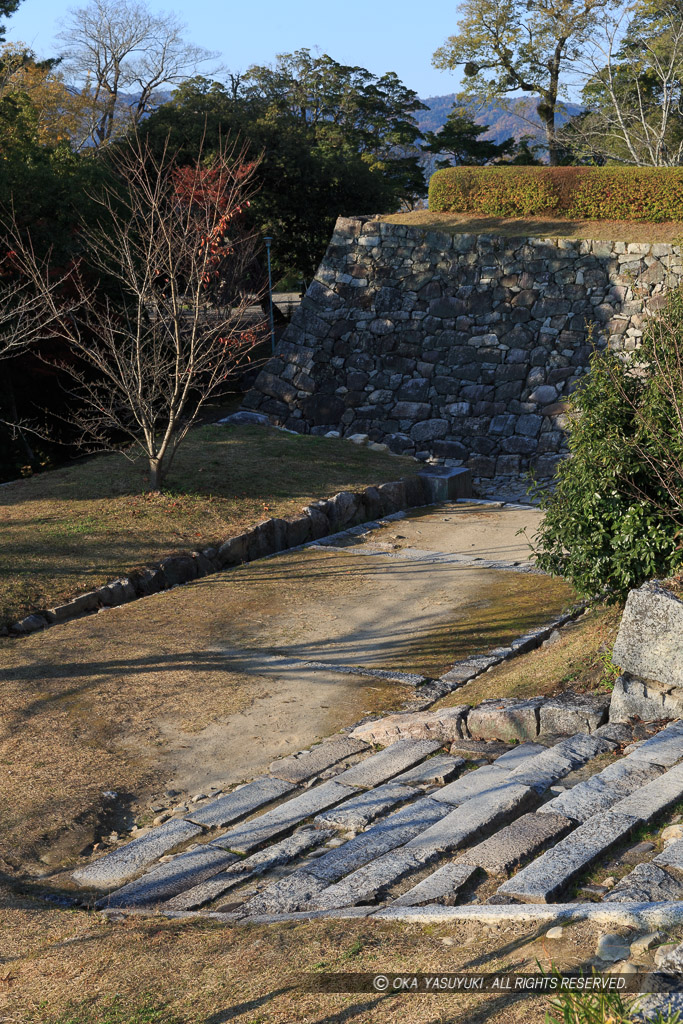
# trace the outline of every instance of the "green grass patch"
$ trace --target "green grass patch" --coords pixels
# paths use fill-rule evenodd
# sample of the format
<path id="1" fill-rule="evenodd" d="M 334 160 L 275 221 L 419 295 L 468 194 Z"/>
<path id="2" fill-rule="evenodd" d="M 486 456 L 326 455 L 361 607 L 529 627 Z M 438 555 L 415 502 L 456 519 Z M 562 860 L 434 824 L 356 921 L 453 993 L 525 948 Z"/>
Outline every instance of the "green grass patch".
<path id="1" fill-rule="evenodd" d="M 132 463 L 119 455 L 101 456 L 0 487 L 3 528 L 0 532 L 0 623 L 10 623 L 34 610 L 54 605 L 134 570 L 154 563 L 170 553 L 206 548 L 255 525 L 266 517 L 294 515 L 307 503 L 345 489 L 353 490 L 415 474 L 419 467 L 413 460 L 391 456 L 338 440 L 292 434 L 254 426 L 226 427 L 207 425 L 196 428 L 180 449 L 168 477 L 168 489 L 162 494 L 145 491 L 145 468 L 142 461 Z"/>

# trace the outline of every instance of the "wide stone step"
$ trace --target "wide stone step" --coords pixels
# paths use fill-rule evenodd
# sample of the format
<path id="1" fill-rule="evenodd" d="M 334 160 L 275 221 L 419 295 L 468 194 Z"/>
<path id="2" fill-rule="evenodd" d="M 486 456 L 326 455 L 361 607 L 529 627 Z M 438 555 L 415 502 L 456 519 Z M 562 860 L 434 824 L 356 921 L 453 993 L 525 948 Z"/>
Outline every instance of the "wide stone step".
<path id="1" fill-rule="evenodd" d="M 315 776 L 346 759 L 370 749 L 367 743 L 361 740 L 348 737 L 339 737 L 327 742 L 320 743 L 309 751 L 304 751 L 275 761 L 269 766 L 271 775 L 291 783 L 301 783 Z"/>
<path id="2" fill-rule="evenodd" d="M 322 827 L 326 826 L 349 831 L 361 831 L 372 821 L 391 810 L 395 806 L 419 795 L 421 791 L 417 788 L 401 785 L 394 781 L 364 792 L 346 801 L 340 806 L 323 812 L 314 818 L 314 823 Z"/>
<path id="3" fill-rule="evenodd" d="M 109 853 L 103 857 L 74 872 L 72 876 L 79 885 L 104 889 L 118 886 L 139 874 L 161 857 L 179 846 L 188 842 L 204 832 L 200 826 L 181 819 L 170 819 L 148 833 Z"/>
<path id="4" fill-rule="evenodd" d="M 388 780 L 414 766 L 439 749 L 442 745 L 439 741 L 417 740 L 400 740 L 349 769 L 336 777 L 335 781 L 343 785 L 361 788 L 371 788 Z"/>
<path id="5" fill-rule="evenodd" d="M 189 820 L 206 827 L 221 827 L 246 817 L 265 805 L 283 797 L 296 787 L 291 783 L 277 778 L 261 777 L 199 808 L 191 809 L 187 816 Z"/>
<path id="6" fill-rule="evenodd" d="M 565 815 L 578 822 L 583 822 L 596 813 L 610 809 L 619 801 L 661 775 L 664 770 L 661 766 L 627 757 L 606 767 L 603 771 L 580 783 L 546 803 L 539 809 L 540 813 L 555 813 Z"/>
<path id="7" fill-rule="evenodd" d="M 248 853 L 264 843 L 290 830 L 300 823 L 354 795 L 356 791 L 334 780 L 327 782 L 291 799 L 267 812 L 233 829 L 212 841 L 212 845 L 242 853 Z"/>
<path id="8" fill-rule="evenodd" d="M 653 859 L 654 864 L 665 868 L 670 872 L 677 876 L 683 877 L 683 839 L 679 839 L 668 844 L 664 850 Z"/>
<path id="9" fill-rule="evenodd" d="M 262 892 L 253 897 L 240 908 L 240 914 L 247 917 L 272 914 L 278 914 L 291 912 L 307 905 L 310 901 L 327 887 L 327 883 L 313 875 L 308 870 L 301 869 L 277 881 Z"/>
<path id="10" fill-rule="evenodd" d="M 683 756 L 683 722 L 676 722 L 667 726 L 636 748 L 630 756 L 636 759 L 645 760 L 666 767 L 671 767 L 679 762 Z"/>
<path id="11" fill-rule="evenodd" d="M 640 863 L 615 886 L 602 900 L 607 903 L 616 902 L 662 902 L 683 899 L 683 882 L 679 879 L 674 877 L 661 867 L 653 863 Z"/>
<path id="12" fill-rule="evenodd" d="M 451 754 L 444 754 L 434 756 L 395 777 L 392 783 L 409 786 L 443 785 L 452 779 L 465 765 L 465 759 Z"/>
<path id="13" fill-rule="evenodd" d="M 556 813 L 546 813 L 532 812 L 524 815 L 472 848 L 462 855 L 469 865 L 474 865 L 493 875 L 505 875 L 538 854 L 550 844 L 559 841 L 574 827 L 574 823 L 566 816 Z"/>
<path id="14" fill-rule="evenodd" d="M 595 735 L 579 734 L 550 747 L 535 757 L 525 761 L 509 773 L 509 779 L 534 788 L 537 793 L 543 793 L 552 784 L 583 765 L 599 754 L 613 750 L 616 744 L 608 739 Z"/>
<path id="15" fill-rule="evenodd" d="M 683 764 L 678 764 L 620 801 L 612 807 L 614 811 L 629 815 L 633 815 L 643 822 L 649 822 L 674 804 L 683 799 Z M 683 756 L 683 749 L 679 749 L 679 756 Z M 679 740 L 679 747 L 683 746 Z"/>
<path id="16" fill-rule="evenodd" d="M 486 766 L 465 773 L 458 779 L 432 794 L 432 798 L 454 806 L 458 806 L 471 798 L 478 797 L 485 798 L 488 793 L 498 788 L 508 780 L 508 771 L 504 768 L 500 768 L 495 765 Z"/>
<path id="17" fill-rule="evenodd" d="M 517 815 L 531 808 L 538 799 L 533 789 L 508 781 L 510 775 L 506 775 L 506 781 L 482 795 L 463 803 L 406 844 L 408 849 L 418 852 L 423 856 L 447 853 L 457 849 L 483 833 L 495 829 Z"/>
<path id="18" fill-rule="evenodd" d="M 393 813 L 343 845 L 325 854 L 306 866 L 306 870 L 330 885 L 351 872 L 390 851 L 406 843 L 448 813 L 448 807 L 428 797 L 423 797 L 412 804 Z"/>
<path id="19" fill-rule="evenodd" d="M 169 861 L 162 863 L 146 874 L 99 901 L 98 907 L 130 907 L 161 902 L 223 870 L 237 860 L 236 856 L 209 845 L 203 845 L 180 854 Z"/>
<path id="20" fill-rule="evenodd" d="M 515 898 L 525 902 L 535 903 L 552 902 L 574 878 L 590 866 L 597 857 L 626 836 L 639 822 L 638 816 L 619 813 L 613 810 L 594 815 L 586 822 L 499 887 L 498 894 Z"/>
<path id="21" fill-rule="evenodd" d="M 384 890 L 398 882 L 407 875 L 418 871 L 424 867 L 424 861 L 418 853 L 403 847 L 388 853 L 351 873 L 340 881 L 326 888 L 310 900 L 308 907 L 315 910 L 330 910 L 369 902 Z"/>
<path id="22" fill-rule="evenodd" d="M 241 860 L 237 860 L 225 870 L 198 884 L 192 880 L 192 887 L 174 897 L 164 904 L 163 910 L 191 910 L 210 902 L 251 877 L 260 875 L 272 869 L 286 864 L 307 851 L 321 845 L 335 834 L 333 830 L 316 829 L 308 827 L 297 830 L 292 835 L 269 847 Z"/>
<path id="23" fill-rule="evenodd" d="M 432 903 L 449 906 L 454 904 L 460 892 L 477 873 L 477 868 L 474 864 L 462 862 L 445 864 L 393 902 L 391 906 L 420 906 Z"/>

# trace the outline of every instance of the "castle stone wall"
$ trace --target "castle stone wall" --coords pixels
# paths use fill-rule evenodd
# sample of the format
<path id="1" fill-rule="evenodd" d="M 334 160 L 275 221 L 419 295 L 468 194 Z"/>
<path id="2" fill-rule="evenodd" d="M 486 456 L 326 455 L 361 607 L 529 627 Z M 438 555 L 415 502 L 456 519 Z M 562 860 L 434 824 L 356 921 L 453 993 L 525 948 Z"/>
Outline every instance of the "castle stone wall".
<path id="1" fill-rule="evenodd" d="M 662 306 L 666 290 L 682 283 L 681 246 L 552 238 L 514 238 L 433 232 L 362 217 L 339 219 L 321 267 L 277 348 L 246 397 L 243 407 L 267 414 L 273 422 L 302 433 L 365 434 L 393 450 L 452 465 L 467 465 L 479 481 L 515 477 L 533 468 L 538 477 L 549 477 L 565 451 L 565 400 L 589 366 L 592 341 L 628 351 L 638 348 L 646 315 Z"/>

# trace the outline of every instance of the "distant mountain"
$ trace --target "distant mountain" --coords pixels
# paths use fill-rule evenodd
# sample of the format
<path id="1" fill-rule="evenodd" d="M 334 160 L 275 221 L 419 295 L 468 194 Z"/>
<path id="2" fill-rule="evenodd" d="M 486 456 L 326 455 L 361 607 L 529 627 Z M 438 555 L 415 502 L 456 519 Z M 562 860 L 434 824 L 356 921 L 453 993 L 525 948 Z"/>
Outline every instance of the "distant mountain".
<path id="1" fill-rule="evenodd" d="M 504 104 L 472 101 L 473 118 L 478 124 L 489 125 L 490 130 L 482 137 L 500 143 L 511 136 L 518 139 L 525 135 L 532 135 L 540 141 L 544 141 L 544 133 L 536 110 L 537 100 L 530 97 L 509 100 L 509 108 Z M 431 97 L 421 100 L 428 106 L 429 110 L 417 112 L 416 118 L 422 131 L 438 131 L 443 125 L 456 100 L 456 93 L 441 96 Z M 558 126 L 582 110 L 580 105 L 568 102 L 560 105 L 557 117 Z"/>

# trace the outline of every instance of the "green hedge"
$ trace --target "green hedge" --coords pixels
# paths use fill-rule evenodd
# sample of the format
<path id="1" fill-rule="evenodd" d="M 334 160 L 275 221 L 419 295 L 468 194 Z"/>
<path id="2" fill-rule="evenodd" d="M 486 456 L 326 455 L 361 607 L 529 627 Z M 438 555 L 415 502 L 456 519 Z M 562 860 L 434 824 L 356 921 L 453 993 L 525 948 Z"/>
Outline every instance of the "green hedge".
<path id="1" fill-rule="evenodd" d="M 668 168 L 612 167 L 593 168 L 581 167 L 454 167 L 436 171 L 431 178 L 429 188 L 429 210 L 436 212 L 459 212 L 508 217 L 538 215 L 549 215 L 593 219 L 664 221 L 683 220 L 683 167 Z"/>

